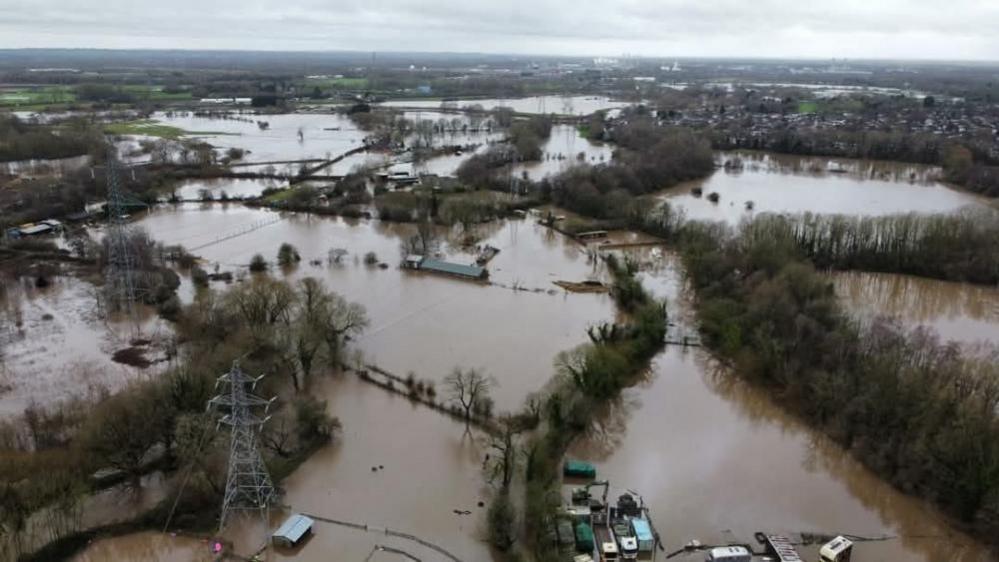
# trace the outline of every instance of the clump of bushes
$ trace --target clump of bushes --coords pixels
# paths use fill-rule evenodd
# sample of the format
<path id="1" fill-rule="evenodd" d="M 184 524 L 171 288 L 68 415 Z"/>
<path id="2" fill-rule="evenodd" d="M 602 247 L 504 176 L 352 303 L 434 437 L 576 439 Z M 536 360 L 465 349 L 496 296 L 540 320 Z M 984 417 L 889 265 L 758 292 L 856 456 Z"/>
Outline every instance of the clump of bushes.
<path id="1" fill-rule="evenodd" d="M 295 247 L 288 243 L 283 243 L 280 247 L 277 256 L 277 261 L 280 266 L 287 267 L 294 265 L 301 261 L 301 256 Z"/>
<path id="2" fill-rule="evenodd" d="M 269 268 L 269 265 L 264 257 L 260 254 L 255 254 L 251 259 L 249 266 L 249 271 L 256 273 L 266 272 Z"/>

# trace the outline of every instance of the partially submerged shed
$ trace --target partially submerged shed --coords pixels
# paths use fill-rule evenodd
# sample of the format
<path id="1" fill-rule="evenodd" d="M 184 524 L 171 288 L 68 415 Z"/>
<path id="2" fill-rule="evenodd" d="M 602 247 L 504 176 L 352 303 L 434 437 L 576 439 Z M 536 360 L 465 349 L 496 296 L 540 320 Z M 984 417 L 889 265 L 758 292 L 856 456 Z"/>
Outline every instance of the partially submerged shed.
<path id="1" fill-rule="evenodd" d="M 301 514 L 293 514 L 284 522 L 272 536 L 272 543 L 278 546 L 289 548 L 295 547 L 298 544 L 311 533 L 314 522 L 311 518 Z"/>

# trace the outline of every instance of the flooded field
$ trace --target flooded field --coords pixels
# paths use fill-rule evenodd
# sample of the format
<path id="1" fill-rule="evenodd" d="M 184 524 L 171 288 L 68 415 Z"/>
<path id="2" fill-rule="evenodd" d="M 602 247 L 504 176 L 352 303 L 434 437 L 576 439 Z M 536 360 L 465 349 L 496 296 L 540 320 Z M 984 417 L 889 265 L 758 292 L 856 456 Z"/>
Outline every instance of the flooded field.
<path id="1" fill-rule="evenodd" d="M 249 209 L 238 205 L 203 207 L 195 203 L 176 207 L 161 207 L 137 223 L 165 244 L 182 244 L 224 270 L 243 269 L 257 252 L 273 260 L 281 243 L 296 245 L 304 261 L 287 275 L 292 279 L 313 275 L 347 298 L 366 305 L 371 325 L 356 343 L 366 359 L 402 376 L 412 370 L 418 378 L 440 381 L 456 366 L 482 368 L 500 382 L 493 394 L 498 410 L 519 409 L 527 393 L 540 389 L 551 374 L 554 356 L 586 340 L 585 328 L 614 316 L 613 304 L 606 295 L 566 293 L 552 283 L 557 280 L 581 280 L 602 275 L 580 245 L 528 221 L 499 222 L 482 226 L 482 241 L 501 250 L 488 266 L 493 286 L 402 270 L 398 266 L 402 258 L 400 242 L 415 232 L 412 225 L 324 218 Z M 459 263 L 473 263 L 474 255 L 445 243 L 443 249 L 445 257 Z M 346 249 L 350 254 L 339 264 L 328 264 L 328 252 L 335 248 Z M 365 265 L 360 258 L 372 251 L 388 268 Z M 245 234 L 215 244 L 225 233 L 239 233 L 257 225 L 266 225 Z"/>
<path id="2" fill-rule="evenodd" d="M 344 115 L 328 114 L 323 115 L 294 113 L 267 115 L 241 114 L 227 114 L 229 118 L 219 118 L 199 117 L 189 113 L 166 114 L 158 113 L 153 117 L 164 124 L 190 131 L 205 131 L 222 134 L 197 135 L 203 140 L 220 149 L 239 148 L 250 151 L 241 162 L 262 162 L 333 157 L 360 146 L 366 134 L 356 128 L 352 121 Z M 261 128 L 258 122 L 268 123 L 266 129 Z"/>
<path id="3" fill-rule="evenodd" d="M 719 158 L 721 163 L 738 160 L 742 163 L 735 167 L 719 169 L 708 178 L 682 184 L 662 192 L 663 199 L 685 210 L 689 218 L 737 223 L 743 218 L 756 213 L 793 213 L 808 212 L 832 214 L 877 215 L 911 212 L 950 212 L 968 205 L 980 204 L 981 198 L 954 189 L 936 180 L 939 170 L 931 167 L 873 161 L 776 155 L 764 153 L 722 153 Z M 720 198 L 717 203 L 711 202 L 707 196 L 716 192 Z M 699 187 L 704 195 L 696 196 L 690 192 Z M 747 209 L 747 202 L 751 202 L 752 209 Z"/>
<path id="4" fill-rule="evenodd" d="M 111 357 L 115 351 L 128 347 L 135 328 L 126 318 L 109 324 L 103 320 L 97 306 L 96 287 L 69 275 L 53 277 L 51 286 L 39 289 L 26 282 L 7 282 L 5 296 L 0 297 L 0 336 L 3 340 L 3 356 L 0 362 L 0 417 L 16 415 L 32 404 L 44 405 L 74 397 L 116 390 L 131 382 L 158 373 L 155 366 L 143 370 L 114 362 Z M 168 335 L 170 329 L 149 311 L 144 309 L 140 313 L 140 327 L 143 337 L 158 339 Z"/>
<path id="5" fill-rule="evenodd" d="M 6 175 L 15 176 L 40 177 L 59 176 L 78 170 L 88 165 L 91 157 L 85 155 L 73 157 L 57 159 L 39 159 L 12 161 L 0 162 L 0 176 Z"/>
<path id="6" fill-rule="evenodd" d="M 340 439 L 315 454 L 282 484 L 286 492 L 282 503 L 294 511 L 408 533 L 434 543 L 467 561 L 490 559 L 488 547 L 483 543 L 485 510 L 477 505 L 490 496 L 481 469 L 485 451 L 481 433 L 467 432 L 459 422 L 361 381 L 352 374 L 325 379 L 314 391 L 329 404 L 329 411 L 345 425 Z M 330 554 L 336 551 L 338 560 L 363 560 L 377 543 L 400 548 L 424 560 L 439 560 L 441 556 L 411 541 L 369 532 L 317 522 L 314 536 L 299 552 L 273 551 L 270 560 L 292 559 L 304 562 L 330 561 Z M 241 553 L 263 541 L 266 532 L 261 523 L 250 519 L 233 526 L 227 535 L 244 547 Z M 275 513 L 275 521 L 287 513 Z"/>
<path id="7" fill-rule="evenodd" d="M 135 562 L 212 562 L 215 558 L 207 542 L 200 539 L 180 536 L 173 536 L 150 532 L 143 532 L 110 539 L 104 539 L 96 541 L 87 547 L 85 551 L 73 558 L 73 562 L 104 562 L 112 560 Z"/>
<path id="8" fill-rule="evenodd" d="M 837 293 L 850 312 L 862 318 L 885 315 L 897 318 L 907 327 L 927 326 L 937 332 L 942 340 L 973 344 L 983 342 L 999 344 L 999 288 L 935 280 L 905 275 L 858 272 L 840 272 L 832 275 Z"/>
<path id="9" fill-rule="evenodd" d="M 542 160 L 518 164 L 514 168 L 514 175 L 519 178 L 525 173 L 531 180 L 539 180 L 546 176 L 554 175 L 563 172 L 572 166 L 584 163 L 594 165 L 610 162 L 613 152 L 613 146 L 605 143 L 594 143 L 581 136 L 577 128 L 570 125 L 556 125 L 552 127 L 551 135 L 542 148 L 543 154 Z"/>
<path id="10" fill-rule="evenodd" d="M 191 180 L 184 180 L 173 186 L 173 194 L 180 199 L 189 201 L 203 199 L 206 195 L 213 199 L 225 198 L 234 199 L 251 198 L 259 196 L 267 188 L 288 188 L 287 182 L 280 182 L 276 180 L 262 179 L 193 179 Z"/>
<path id="11" fill-rule="evenodd" d="M 449 108 L 458 109 L 477 105 L 488 111 L 501 107 L 508 107 L 519 113 L 553 114 L 568 115 L 587 115 L 600 110 L 619 109 L 631 105 L 627 102 L 618 101 L 602 96 L 533 96 L 535 97 L 500 99 L 478 99 L 447 101 L 437 100 L 395 100 L 382 103 L 384 107 L 424 107 L 430 109 Z"/>

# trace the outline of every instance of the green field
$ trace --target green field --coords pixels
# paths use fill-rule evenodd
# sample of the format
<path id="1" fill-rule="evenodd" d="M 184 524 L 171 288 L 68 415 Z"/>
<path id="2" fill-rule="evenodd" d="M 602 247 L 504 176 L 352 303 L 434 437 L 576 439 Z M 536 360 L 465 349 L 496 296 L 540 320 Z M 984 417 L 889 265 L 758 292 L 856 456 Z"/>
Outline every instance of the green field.
<path id="1" fill-rule="evenodd" d="M 151 136 L 174 140 L 187 136 L 220 135 L 225 135 L 229 133 L 209 131 L 189 131 L 176 127 L 163 124 L 155 120 L 148 119 L 146 120 L 140 120 L 111 123 L 106 125 L 104 129 L 106 133 L 121 135 L 142 135 Z"/>
<path id="2" fill-rule="evenodd" d="M 814 101 L 801 101 L 798 105 L 798 113 L 816 113 L 818 110 L 818 103 Z"/>
<path id="3" fill-rule="evenodd" d="M 51 104 L 62 104 L 75 102 L 76 98 L 72 88 L 64 86 L 44 86 L 38 87 L 0 88 L 0 107 L 13 108 L 18 108 L 32 106 L 43 106 Z"/>

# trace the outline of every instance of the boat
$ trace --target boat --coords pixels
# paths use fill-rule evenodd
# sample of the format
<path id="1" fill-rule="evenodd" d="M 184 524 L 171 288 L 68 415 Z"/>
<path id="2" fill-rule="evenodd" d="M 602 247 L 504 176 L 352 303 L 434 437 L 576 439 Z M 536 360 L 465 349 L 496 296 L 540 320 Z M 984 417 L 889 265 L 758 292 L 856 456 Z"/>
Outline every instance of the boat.
<path id="1" fill-rule="evenodd" d="M 578 522 L 575 527 L 575 539 L 576 551 L 584 553 L 592 553 L 595 547 L 594 538 L 594 532 L 590 524 L 583 522 Z"/>
<path id="2" fill-rule="evenodd" d="M 615 561 L 619 559 L 619 549 L 613 533 L 609 527 L 605 525 L 595 525 L 594 532 L 601 561 Z"/>
<path id="3" fill-rule="evenodd" d="M 638 544 L 638 549 L 640 553 L 651 553 L 655 544 L 654 538 L 649 521 L 641 517 L 631 519 L 631 527 Z"/>
<path id="4" fill-rule="evenodd" d="M 639 551 L 637 538 L 631 534 L 630 526 L 626 523 L 612 525 L 613 534 L 616 540 L 621 559 L 626 560 L 634 560 L 638 558 Z"/>
<path id="5" fill-rule="evenodd" d="M 624 494 L 619 497 L 616 505 L 610 508 L 609 519 L 609 524 L 617 543 L 621 558 L 625 560 L 632 560 L 637 559 L 639 552 L 639 541 L 632 527 L 632 520 L 641 516 L 642 510 L 631 494 Z"/>
<path id="6" fill-rule="evenodd" d="M 595 478 L 596 474 L 596 470 L 594 466 L 588 462 L 575 460 L 569 460 L 564 463 L 563 470 L 563 475 L 567 477 L 580 478 Z"/>

